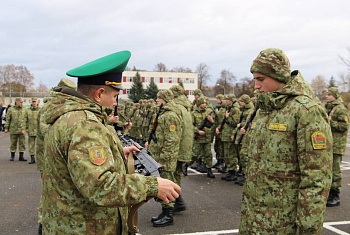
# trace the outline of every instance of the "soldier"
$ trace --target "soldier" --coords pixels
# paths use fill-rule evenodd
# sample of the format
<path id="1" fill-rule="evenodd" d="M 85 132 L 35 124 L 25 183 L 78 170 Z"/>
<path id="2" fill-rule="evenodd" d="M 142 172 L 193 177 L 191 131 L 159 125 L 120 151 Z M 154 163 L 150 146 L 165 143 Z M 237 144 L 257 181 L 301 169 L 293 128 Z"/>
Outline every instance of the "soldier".
<path id="1" fill-rule="evenodd" d="M 19 161 L 28 161 L 26 160 L 28 159 L 24 158 L 25 144 L 25 125 L 24 121 L 25 115 L 25 110 L 23 107 L 23 102 L 22 98 L 19 97 L 15 99 L 15 106 L 14 106 L 7 110 L 6 116 L 5 133 L 10 132 L 10 139 L 11 143 L 10 146 L 10 150 L 11 154 L 10 161 L 14 161 L 16 149 L 17 149 L 17 145 L 18 143 L 19 157 Z"/>
<path id="2" fill-rule="evenodd" d="M 236 180 L 236 176 L 238 161 L 238 151 L 231 137 L 239 122 L 239 118 L 240 114 L 239 106 L 236 98 L 234 94 L 226 94 L 223 99 L 227 106 L 224 118 L 220 124 L 216 128 L 216 134 L 221 136 L 221 140 L 223 145 L 223 149 L 224 161 L 227 171 L 228 170 L 227 174 L 221 177 L 222 180 L 231 181 Z"/>
<path id="3" fill-rule="evenodd" d="M 68 76 L 78 77 L 77 91 L 69 88 L 56 88 L 43 108 L 42 120 L 50 126 L 45 139 L 45 165 L 43 175 L 42 197 L 43 213 L 42 220 L 43 234 L 85 234 L 89 233 L 104 234 L 128 234 L 127 220 L 128 216 L 128 206 L 133 205 L 145 200 L 147 196 L 157 197 L 167 203 L 176 199 L 181 190 L 179 186 L 168 180 L 151 176 L 144 176 L 140 174 L 127 174 L 127 155 L 132 151 L 138 151 L 133 147 L 122 147 L 113 127 L 107 124 L 108 116 L 105 110 L 110 110 L 116 103 L 116 98 L 122 88 L 121 84 L 122 74 L 130 57 L 130 51 L 122 51 L 103 57 L 66 72 Z"/>
<path id="4" fill-rule="evenodd" d="M 213 160 L 211 149 L 211 129 L 213 125 L 214 121 L 214 114 L 210 110 L 206 108 L 207 102 L 206 97 L 203 96 L 198 98 L 196 104 L 197 108 L 192 112 L 194 137 L 193 148 L 192 152 L 193 152 L 192 162 L 197 161 L 199 162 L 198 170 L 203 173 L 207 173 L 207 177 L 211 178 L 215 178 L 215 175 L 213 174 L 211 169 L 212 165 L 212 158 Z M 202 171 L 201 166 L 202 164 L 204 168 Z"/>
<path id="5" fill-rule="evenodd" d="M 214 145 L 214 150 L 216 154 L 217 163 L 212 167 L 216 167 L 214 168 L 219 169 L 223 167 L 224 160 L 223 157 L 223 146 L 221 141 L 221 137 L 220 135 L 216 135 L 216 128 L 213 128 L 213 134 L 215 138 Z M 215 117 L 214 120 L 214 127 L 218 126 L 222 121 L 223 117 L 224 119 L 224 114 L 223 110 L 225 110 L 225 107 L 222 101 L 225 95 L 219 94 L 216 96 L 216 102 L 217 104 L 214 110 Z"/>
<path id="6" fill-rule="evenodd" d="M 349 125 L 349 115 L 347 110 L 340 95 L 339 90 L 335 87 L 330 87 L 326 92 L 326 106 L 325 106 L 331 128 L 333 139 L 333 153 L 332 182 L 326 206 L 329 207 L 340 206 L 340 198 L 339 196 L 341 188 L 342 179 L 342 175 L 340 167 L 343 155 L 345 154 L 347 140 L 347 136 Z"/>
<path id="7" fill-rule="evenodd" d="M 38 98 L 34 97 L 30 100 L 32 101 L 31 105 L 29 109 L 26 109 L 25 122 L 25 129 L 28 134 L 28 138 L 29 154 L 32 160 L 28 163 L 33 165 L 36 161 L 35 160 L 35 149 L 37 133 L 38 120 L 39 116 L 38 115 L 40 109 L 38 106 L 37 99 Z"/>
<path id="8" fill-rule="evenodd" d="M 195 89 L 193 93 L 194 95 L 194 100 L 192 102 L 192 110 L 194 110 L 197 106 L 196 107 L 196 102 L 198 98 L 203 96 L 203 94 L 201 90 L 199 89 Z"/>
<path id="9" fill-rule="evenodd" d="M 174 97 L 171 90 L 162 90 L 158 92 L 156 102 L 158 107 L 163 106 L 159 111 L 159 115 L 157 120 L 158 124 L 155 131 L 155 135 L 158 140 L 153 139 L 150 144 L 147 141 L 146 145 L 155 160 L 161 164 L 163 169 L 160 174 L 162 178 L 168 179 L 174 182 L 176 181 L 174 174 L 176 170 L 179 153 L 179 147 L 182 130 L 181 125 L 182 120 L 178 115 L 176 111 L 176 107 L 173 101 Z M 154 227 L 162 227 L 174 224 L 173 223 L 173 218 L 174 202 L 160 202 L 162 207 L 162 212 L 158 216 L 150 218 Z"/>
<path id="10" fill-rule="evenodd" d="M 254 108 L 254 107 L 253 103 L 248 95 L 244 94 L 237 100 L 240 106 L 241 113 L 239 122 L 232 137 L 233 141 L 234 140 L 237 147 L 238 153 L 238 158 L 239 162 L 238 163 L 239 167 L 239 171 L 237 174 L 237 178 L 235 182 L 236 184 L 243 185 L 245 180 L 243 171 L 244 172 L 243 168 L 246 166 L 246 162 L 244 160 L 243 156 L 241 156 L 241 149 L 242 143 L 240 142 L 239 144 L 240 137 L 241 139 L 240 129 L 245 126 L 248 116 L 253 112 Z"/>
<path id="11" fill-rule="evenodd" d="M 181 124 L 182 130 L 179 147 L 179 151 L 176 170 L 174 174 L 175 180 L 175 184 L 176 182 L 180 187 L 183 174 L 187 177 L 187 163 L 191 162 L 192 153 L 191 155 L 193 144 L 193 139 L 194 135 L 192 129 L 192 123 L 191 104 L 190 100 L 186 97 L 184 88 L 179 85 L 173 85 L 170 89 L 174 95 L 174 102 L 176 106 L 178 114 L 182 118 Z M 186 206 L 184 201 L 181 195 L 175 200 L 174 213 L 186 210 Z"/>
<path id="12" fill-rule="evenodd" d="M 254 77 L 255 87 L 259 93 L 257 104 L 259 107 L 249 133 L 254 137 L 249 139 L 248 153 L 249 163 L 246 172 L 246 181 L 244 185 L 242 209 L 241 211 L 240 234 L 305 234 L 322 235 L 324 217 L 326 202 L 331 182 L 332 156 L 332 136 L 326 113 L 313 97 L 312 93 L 297 69 L 291 73 L 289 60 L 282 50 L 270 48 L 260 52 L 252 64 L 250 70 Z"/>

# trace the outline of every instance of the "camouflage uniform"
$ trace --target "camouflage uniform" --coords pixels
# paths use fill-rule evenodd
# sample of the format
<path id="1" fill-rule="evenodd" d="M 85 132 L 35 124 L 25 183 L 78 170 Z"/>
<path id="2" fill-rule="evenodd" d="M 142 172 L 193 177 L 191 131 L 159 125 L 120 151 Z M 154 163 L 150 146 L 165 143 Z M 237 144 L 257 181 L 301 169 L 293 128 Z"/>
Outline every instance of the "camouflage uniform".
<path id="1" fill-rule="evenodd" d="M 25 130 L 25 125 L 24 121 L 26 112 L 25 108 L 15 105 L 13 106 L 7 110 L 6 115 L 6 119 L 5 130 L 8 130 L 10 134 L 10 144 L 11 160 L 13 160 L 17 147 L 17 142 L 18 144 L 18 148 L 20 157 L 19 157 L 21 161 L 26 161 L 26 160 L 23 156 L 25 149 L 25 135 L 21 132 Z M 23 102 L 21 98 L 16 98 L 16 102 Z"/>
<path id="2" fill-rule="evenodd" d="M 25 128 L 28 134 L 28 139 L 29 153 L 32 159 L 30 163 L 35 163 L 35 157 L 34 159 L 35 152 L 35 148 L 37 133 L 37 125 L 39 116 L 38 115 L 40 108 L 40 107 L 29 106 L 31 107 L 28 109 L 26 109 L 25 122 Z M 33 98 L 32 100 L 38 100 L 34 98 Z"/>
<path id="3" fill-rule="evenodd" d="M 128 234 L 127 222 L 128 212 L 127 206 L 143 201 L 148 196 L 157 196 L 157 177 L 148 177 L 138 174 L 127 174 L 126 162 L 121 144 L 112 127 L 106 124 L 108 117 L 103 107 L 79 93 L 72 90 L 65 92 L 68 88 L 55 90 L 54 96 L 49 99 L 43 109 L 42 120 L 50 126 L 45 139 L 45 165 L 43 177 L 43 234 L 85 234 L 89 233 L 100 234 Z"/>
<path id="4" fill-rule="evenodd" d="M 300 77 L 291 79 L 289 61 L 281 50 L 275 49 L 268 49 L 261 52 L 252 65 L 251 72 L 261 73 L 285 84 L 283 88 L 270 92 L 266 92 L 259 95 L 257 104 L 259 108 L 251 127 L 250 133 L 254 138 L 249 139 L 248 154 L 249 160 L 244 187 L 242 209 L 241 213 L 240 234 L 289 234 L 318 235 L 322 234 L 326 200 L 330 188 L 332 163 L 332 137 L 326 114 L 320 105 L 309 94 L 313 91 L 308 91 L 307 87 L 302 84 L 306 81 L 300 81 Z"/>
<path id="5" fill-rule="evenodd" d="M 337 88 L 333 87 L 328 89 L 327 93 L 332 96 L 337 100 L 330 102 L 328 102 L 325 107 L 328 115 L 328 119 L 330 124 L 333 138 L 333 169 L 332 173 L 333 175 L 331 188 L 327 204 L 327 206 L 336 206 L 340 204 L 339 196 L 341 188 L 342 180 L 342 176 L 340 166 L 342 158 L 345 153 L 347 140 L 347 136 L 349 125 L 349 115 L 347 110 L 343 103 L 343 101 Z"/>
<path id="6" fill-rule="evenodd" d="M 216 168 L 218 168 L 218 169 L 222 167 L 224 163 L 223 149 L 223 145 L 222 143 L 220 134 L 216 134 L 216 128 L 213 128 L 214 130 L 215 135 L 214 150 L 216 154 L 217 164 Z M 226 104 L 223 103 L 222 100 L 224 97 L 225 96 L 220 94 L 215 97 L 218 99 L 220 99 L 221 103 L 216 106 L 215 111 L 214 127 L 215 127 L 219 126 L 224 118 L 226 109 Z"/>

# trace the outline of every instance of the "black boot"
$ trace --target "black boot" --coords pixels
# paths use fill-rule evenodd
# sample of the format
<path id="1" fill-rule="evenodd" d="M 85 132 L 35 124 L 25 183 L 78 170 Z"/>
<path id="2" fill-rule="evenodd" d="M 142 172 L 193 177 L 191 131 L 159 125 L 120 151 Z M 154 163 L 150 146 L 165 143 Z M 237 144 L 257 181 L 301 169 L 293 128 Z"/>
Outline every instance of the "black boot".
<path id="1" fill-rule="evenodd" d="M 339 192 L 335 191 L 336 190 L 331 189 L 329 198 L 328 198 L 326 206 L 329 207 L 333 207 L 338 206 L 340 205 L 340 201 Z"/>
<path id="2" fill-rule="evenodd" d="M 245 182 L 245 175 L 243 174 L 239 182 L 238 181 L 238 185 L 243 186 Z"/>
<path id="3" fill-rule="evenodd" d="M 10 161 L 14 161 L 15 156 L 15 152 L 11 152 L 11 154 Z"/>
<path id="4" fill-rule="evenodd" d="M 200 162 L 198 164 L 197 171 L 199 171 L 201 173 L 207 173 L 207 169 L 205 165 L 202 161 L 201 159 L 197 162 Z"/>
<path id="5" fill-rule="evenodd" d="M 196 170 L 197 169 L 199 165 L 198 161 L 196 161 L 190 166 L 191 168 Z"/>
<path id="6" fill-rule="evenodd" d="M 223 173 L 227 173 L 225 164 L 223 163 L 225 162 L 222 162 L 218 169 L 218 172 Z"/>
<path id="7" fill-rule="evenodd" d="M 173 213 L 184 211 L 187 209 L 186 206 L 186 205 L 181 195 L 175 200 L 174 210 L 173 208 Z"/>
<path id="8" fill-rule="evenodd" d="M 30 160 L 29 164 L 34 164 L 36 162 L 35 159 L 34 155 L 31 155 L 31 162 Z"/>
<path id="9" fill-rule="evenodd" d="M 212 168 L 218 169 L 218 167 L 219 167 L 221 163 L 221 159 L 218 159 L 216 163 L 216 164 L 213 165 Z"/>
<path id="10" fill-rule="evenodd" d="M 187 163 L 183 163 L 182 166 L 182 172 L 184 176 L 188 176 L 188 164 Z"/>
<path id="11" fill-rule="evenodd" d="M 165 214 L 164 215 L 165 212 L 163 208 L 162 207 L 162 212 L 157 216 L 151 218 L 151 222 L 153 222 L 158 220 L 164 216 Z"/>
<path id="12" fill-rule="evenodd" d="M 22 152 L 20 152 L 19 155 L 19 161 L 27 161 L 27 159 L 23 157 L 24 153 Z"/>
<path id="13" fill-rule="evenodd" d="M 211 168 L 207 168 L 207 177 L 211 178 L 215 178 L 215 176 L 212 172 Z"/>
<path id="14" fill-rule="evenodd" d="M 234 181 L 235 177 L 235 172 L 233 170 L 229 170 L 227 174 L 226 175 L 221 177 L 222 180 L 230 181 Z"/>
<path id="15" fill-rule="evenodd" d="M 43 224 L 39 223 L 38 230 L 38 235 L 42 235 L 42 225 Z"/>
<path id="16" fill-rule="evenodd" d="M 164 216 L 159 219 L 155 221 L 153 221 L 153 227 L 163 227 L 174 224 L 173 223 L 173 212 L 174 208 L 163 208 L 164 212 Z"/>

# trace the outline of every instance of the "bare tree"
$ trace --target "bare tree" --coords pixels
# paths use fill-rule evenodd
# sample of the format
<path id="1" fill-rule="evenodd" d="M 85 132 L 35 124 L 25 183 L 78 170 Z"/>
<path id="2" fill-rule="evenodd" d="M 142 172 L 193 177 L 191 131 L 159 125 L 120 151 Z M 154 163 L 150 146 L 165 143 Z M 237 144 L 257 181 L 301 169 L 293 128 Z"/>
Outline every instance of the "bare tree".
<path id="1" fill-rule="evenodd" d="M 164 64 L 160 62 L 161 63 L 156 64 L 154 71 L 159 72 L 164 72 L 168 71 L 165 65 L 166 64 Z"/>
<path id="2" fill-rule="evenodd" d="M 192 73 L 192 69 L 188 68 L 185 68 L 181 66 L 180 67 L 176 67 L 170 70 L 172 72 L 181 72 L 188 73 Z"/>
<path id="3" fill-rule="evenodd" d="M 220 73 L 220 78 L 218 79 L 216 84 L 218 84 L 222 86 L 224 86 L 226 93 L 230 93 L 233 92 L 233 84 L 236 80 L 236 78 L 230 70 L 226 69 L 222 69 Z"/>
<path id="4" fill-rule="evenodd" d="M 348 71 L 350 72 L 350 48 L 347 48 L 348 54 L 349 52 L 349 56 L 348 58 L 340 56 L 338 56 L 341 62 L 346 66 Z"/>
<path id="5" fill-rule="evenodd" d="M 324 77 L 320 75 L 316 76 L 313 80 L 312 78 L 311 85 L 314 90 L 315 94 L 319 96 L 320 94 L 321 96 L 323 92 L 326 88 L 326 82 Z"/>
<path id="6" fill-rule="evenodd" d="M 339 73 L 338 75 L 341 80 L 342 81 L 338 82 L 338 86 L 345 92 L 349 92 L 350 90 L 350 73 Z"/>
<path id="7" fill-rule="evenodd" d="M 38 84 L 37 91 L 40 92 L 47 92 L 49 90 L 47 86 L 40 81 L 39 86 Z"/>
<path id="8" fill-rule="evenodd" d="M 198 87 L 201 91 L 204 85 L 205 86 L 208 81 L 210 80 L 209 68 L 205 63 L 201 63 L 196 67 L 196 71 L 198 74 Z"/>
<path id="9" fill-rule="evenodd" d="M 22 65 L 18 66 L 16 66 L 12 64 L 13 65 L 9 65 L 1 66 L 0 69 L 0 81 L 3 93 L 4 92 L 18 92 L 22 93 L 27 91 L 31 89 L 34 84 L 34 77 L 26 67 Z"/>

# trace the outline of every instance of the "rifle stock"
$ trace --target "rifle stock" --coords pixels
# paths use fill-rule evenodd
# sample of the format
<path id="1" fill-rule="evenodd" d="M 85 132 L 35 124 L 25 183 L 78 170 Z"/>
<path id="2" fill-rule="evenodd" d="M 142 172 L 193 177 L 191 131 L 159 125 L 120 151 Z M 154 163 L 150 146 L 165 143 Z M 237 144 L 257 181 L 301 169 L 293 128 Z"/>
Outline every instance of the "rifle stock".
<path id="1" fill-rule="evenodd" d="M 156 143 L 157 143 L 157 138 L 155 134 L 158 124 L 158 120 L 161 110 L 163 106 L 163 104 L 161 104 L 158 111 L 152 126 L 152 129 L 150 135 L 149 134 L 148 144 L 150 144 L 152 140 Z"/>
<path id="2" fill-rule="evenodd" d="M 249 118 L 246 123 L 244 127 L 242 128 L 245 129 L 247 131 L 248 128 L 254 119 L 256 115 L 258 108 L 259 110 L 258 106 L 256 106 L 253 111 L 249 117 Z M 244 136 L 244 134 L 242 134 L 239 138 L 237 142 L 239 144 L 240 144 Z"/>

